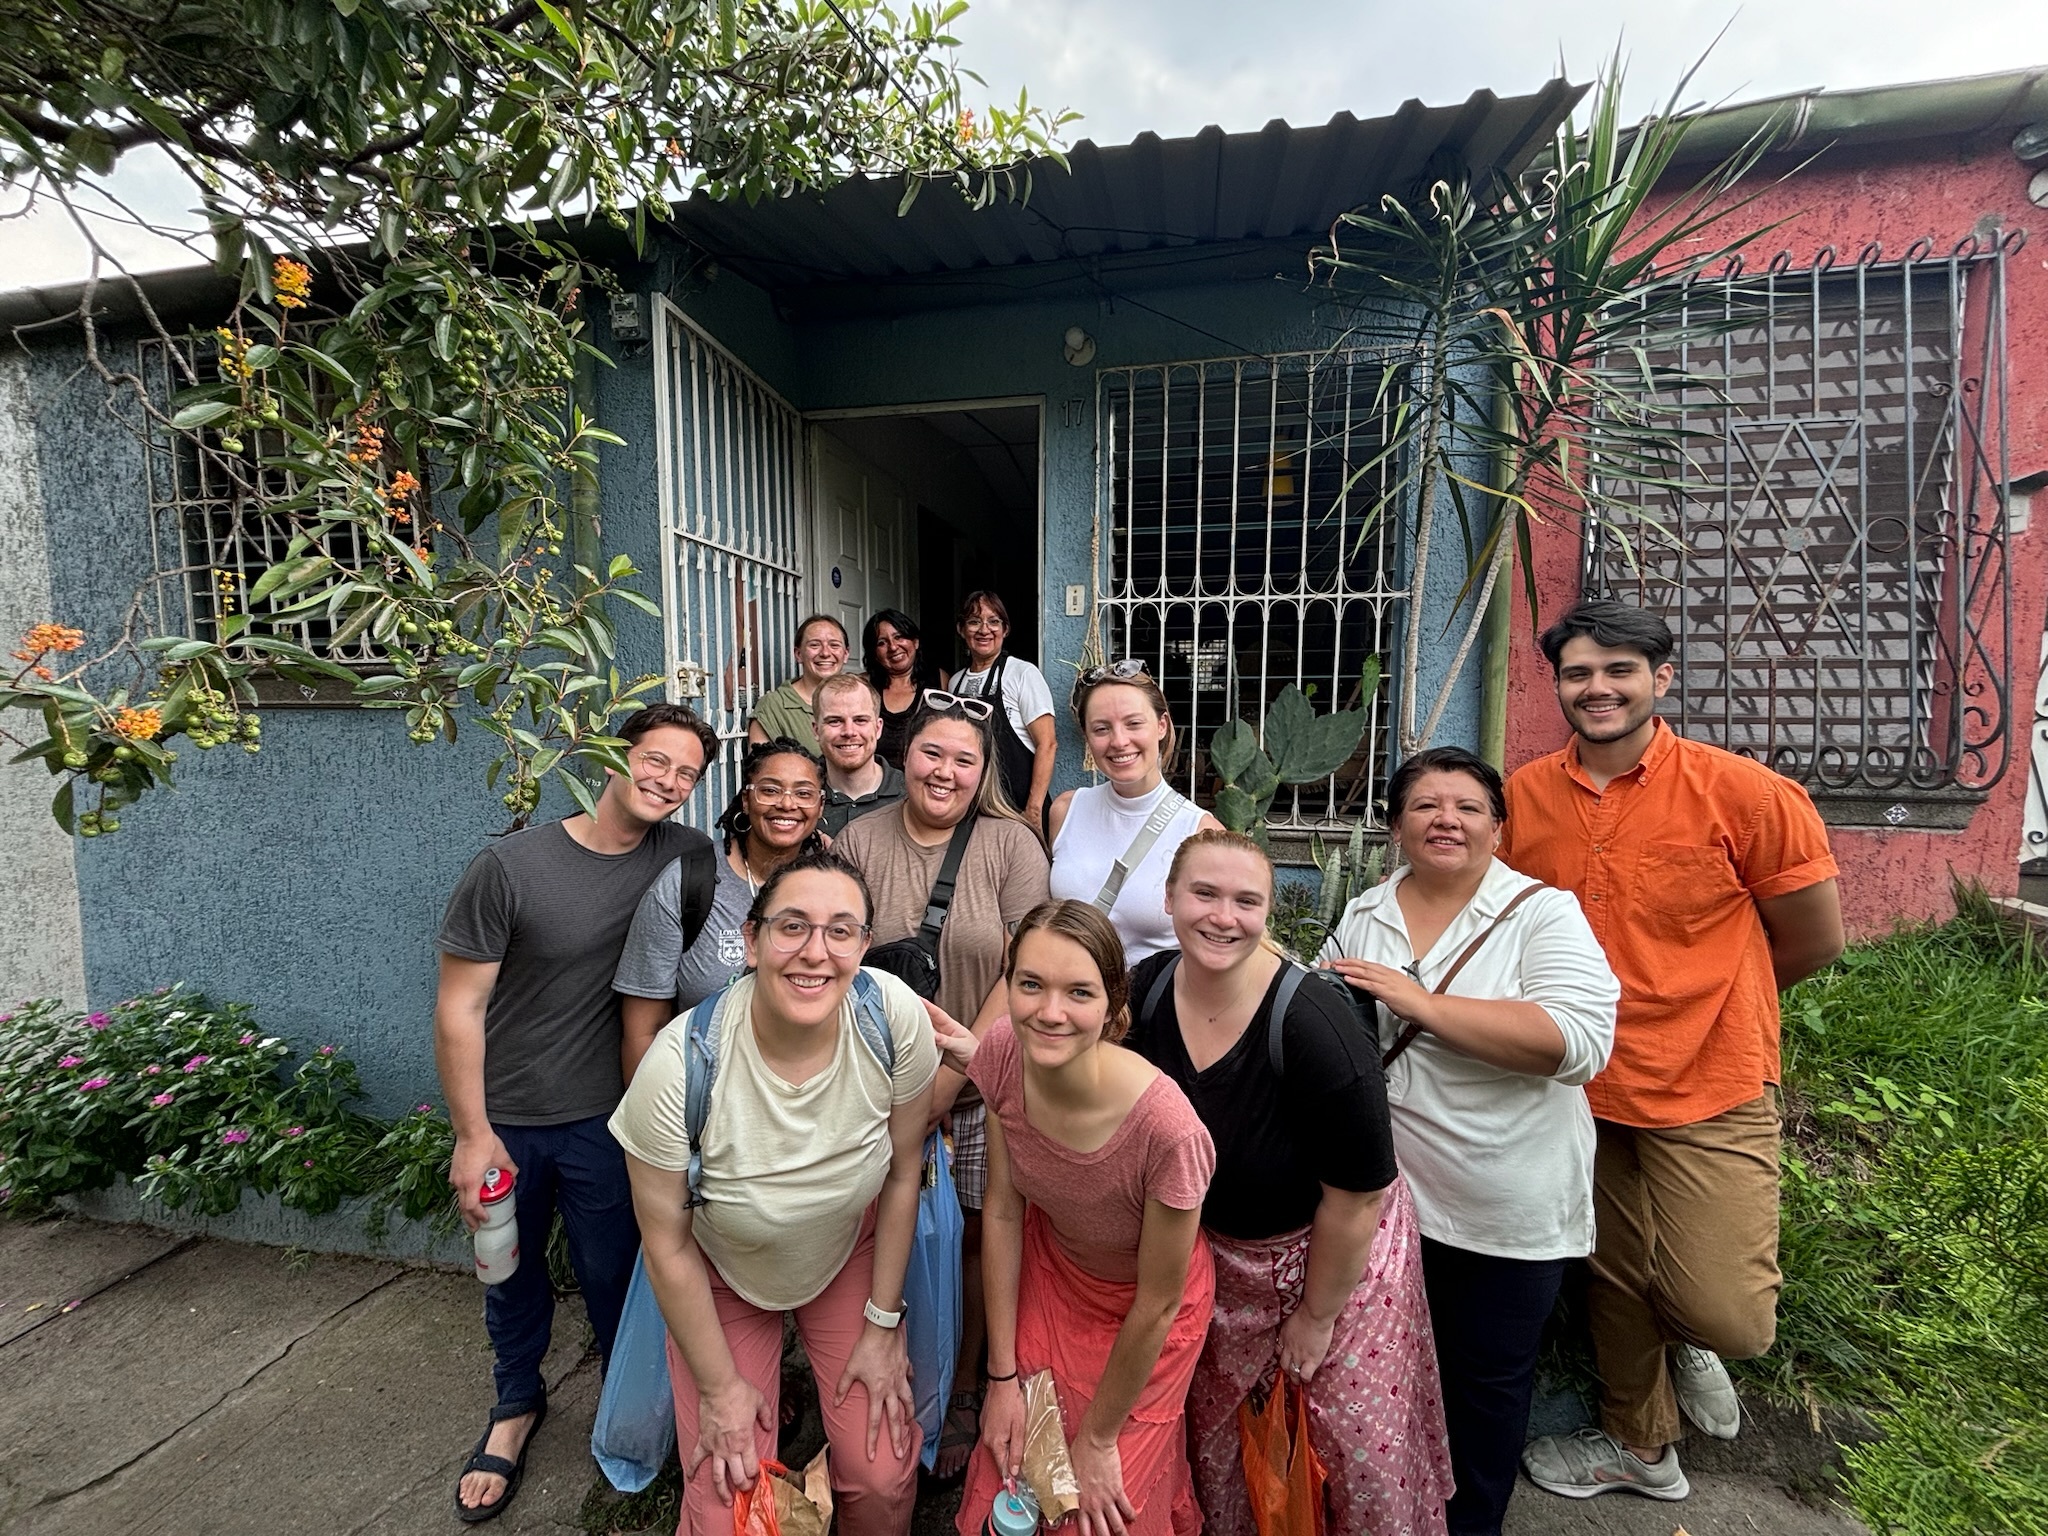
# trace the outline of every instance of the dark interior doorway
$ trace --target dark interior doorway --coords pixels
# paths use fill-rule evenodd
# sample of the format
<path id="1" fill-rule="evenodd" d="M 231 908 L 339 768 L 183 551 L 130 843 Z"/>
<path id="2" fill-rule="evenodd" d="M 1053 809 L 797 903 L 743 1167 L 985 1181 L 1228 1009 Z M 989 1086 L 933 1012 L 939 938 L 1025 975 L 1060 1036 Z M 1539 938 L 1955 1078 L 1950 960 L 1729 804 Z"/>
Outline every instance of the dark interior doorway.
<path id="1" fill-rule="evenodd" d="M 953 622 L 959 601 L 966 592 L 984 587 L 1001 593 L 1012 617 L 1011 652 L 1038 661 L 1040 626 L 1040 408 L 1035 405 L 998 405 L 835 418 L 816 424 L 901 488 L 915 512 L 916 570 L 904 603 L 924 629 L 926 647 L 950 671 L 965 659 Z"/>

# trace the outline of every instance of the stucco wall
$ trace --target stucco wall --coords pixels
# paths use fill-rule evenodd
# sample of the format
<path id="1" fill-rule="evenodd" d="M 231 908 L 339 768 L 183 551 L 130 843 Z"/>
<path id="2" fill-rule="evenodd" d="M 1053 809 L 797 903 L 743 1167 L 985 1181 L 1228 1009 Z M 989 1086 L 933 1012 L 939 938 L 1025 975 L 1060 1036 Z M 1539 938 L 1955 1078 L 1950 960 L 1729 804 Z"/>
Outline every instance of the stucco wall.
<path id="1" fill-rule="evenodd" d="M 2029 173 L 2011 154 L 2004 135 L 1983 142 L 1927 144 L 1888 150 L 1823 154 L 1813 166 L 1788 176 L 1784 166 L 1758 176 L 1753 202 L 1741 217 L 1760 228 L 1778 222 L 1760 246 L 1760 256 L 1788 248 L 1801 263 L 1830 243 L 1847 259 L 1874 240 L 1892 257 L 1924 237 L 1941 253 L 1995 218 L 2034 237 L 2008 264 L 2010 463 L 2014 478 L 2048 468 L 2048 216 L 2025 197 Z M 1978 881 L 1994 894 L 2014 893 L 2048 575 L 2048 532 L 2037 503 L 2032 528 L 2009 537 L 2013 631 L 2007 706 L 2012 712 L 2006 770 L 1964 829 L 1951 832 L 1837 827 L 1832 833 L 1848 920 L 1856 934 L 1880 933 L 1905 920 L 1939 919 L 1952 913 L 1952 878 Z M 1508 750 L 1511 767 L 1559 746 L 1567 739 L 1518 584 L 1509 693 Z M 1576 524 L 1555 521 L 1532 538 L 1540 606 L 1546 620 L 1567 606 L 1578 591 L 1582 540 Z"/>

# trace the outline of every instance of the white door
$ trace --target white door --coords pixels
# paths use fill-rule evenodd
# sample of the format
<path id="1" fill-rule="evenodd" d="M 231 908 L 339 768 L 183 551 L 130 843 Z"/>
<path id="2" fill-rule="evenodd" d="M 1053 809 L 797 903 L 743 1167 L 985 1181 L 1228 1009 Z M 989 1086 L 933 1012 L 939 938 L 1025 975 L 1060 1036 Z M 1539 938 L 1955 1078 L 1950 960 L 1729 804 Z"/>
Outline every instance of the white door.
<path id="1" fill-rule="evenodd" d="M 814 427 L 814 553 L 811 585 L 815 610 L 837 614 L 858 647 L 860 631 L 868 616 L 878 609 L 892 607 L 915 614 L 915 513 L 902 486 L 887 473 L 854 452 L 825 428 Z"/>
<path id="2" fill-rule="evenodd" d="M 802 563 L 809 539 L 803 421 L 785 401 L 667 300 L 657 297 L 657 441 L 668 697 L 695 708 L 718 732 L 723 749 L 684 811 L 686 821 L 706 829 L 733 793 L 749 717 L 760 694 L 792 674 L 795 627 L 805 593 Z"/>

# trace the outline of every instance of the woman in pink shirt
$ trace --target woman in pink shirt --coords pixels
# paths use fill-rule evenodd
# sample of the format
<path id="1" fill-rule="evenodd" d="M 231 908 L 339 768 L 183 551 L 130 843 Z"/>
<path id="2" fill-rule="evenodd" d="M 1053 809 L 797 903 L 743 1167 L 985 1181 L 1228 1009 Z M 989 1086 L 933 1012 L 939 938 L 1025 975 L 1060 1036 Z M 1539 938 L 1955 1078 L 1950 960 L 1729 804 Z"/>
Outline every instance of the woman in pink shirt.
<path id="1" fill-rule="evenodd" d="M 974 1536 L 1004 1479 L 1020 1473 L 1026 1434 L 1020 1378 L 1048 1368 L 1053 1374 L 1079 1487 L 1079 1536 L 1186 1536 L 1201 1529 L 1186 1452 L 1185 1401 L 1210 1319 L 1215 1289 L 1211 1255 L 1200 1239 L 1200 1209 L 1216 1160 L 1210 1136 L 1179 1088 L 1145 1060 L 1115 1043 L 1129 1027 L 1128 976 L 1116 931 L 1092 904 L 1057 900 L 1028 913 L 1010 946 L 1006 971 L 1009 1016 L 990 1027 L 968 1072 L 987 1102 L 989 1173 L 984 1218 L 983 1275 L 987 1306 L 989 1384 L 957 1529 Z"/>

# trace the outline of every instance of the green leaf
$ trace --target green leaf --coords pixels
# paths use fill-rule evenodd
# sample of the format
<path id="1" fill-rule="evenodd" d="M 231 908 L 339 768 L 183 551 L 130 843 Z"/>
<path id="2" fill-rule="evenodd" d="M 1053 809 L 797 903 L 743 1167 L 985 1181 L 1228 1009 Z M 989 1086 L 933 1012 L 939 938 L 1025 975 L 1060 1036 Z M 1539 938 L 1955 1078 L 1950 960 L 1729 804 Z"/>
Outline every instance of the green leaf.
<path id="1" fill-rule="evenodd" d="M 186 406 L 172 416 L 172 428 L 181 431 L 195 431 L 234 413 L 235 407 L 223 401 L 205 401 Z"/>
<path id="2" fill-rule="evenodd" d="M 1217 818 L 1230 830 L 1242 833 L 1250 831 L 1261 819 L 1257 802 L 1242 790 L 1233 786 L 1226 786 L 1216 797 L 1214 807 Z"/>
<path id="3" fill-rule="evenodd" d="M 1254 759 L 1262 755 L 1256 734 L 1242 719 L 1233 719 L 1217 729 L 1211 739 L 1208 750 L 1210 764 L 1226 782 L 1238 780 L 1250 769 Z"/>
<path id="4" fill-rule="evenodd" d="M 582 778 L 573 771 L 564 771 L 557 776 L 585 814 L 595 819 L 597 815 L 596 796 Z"/>

